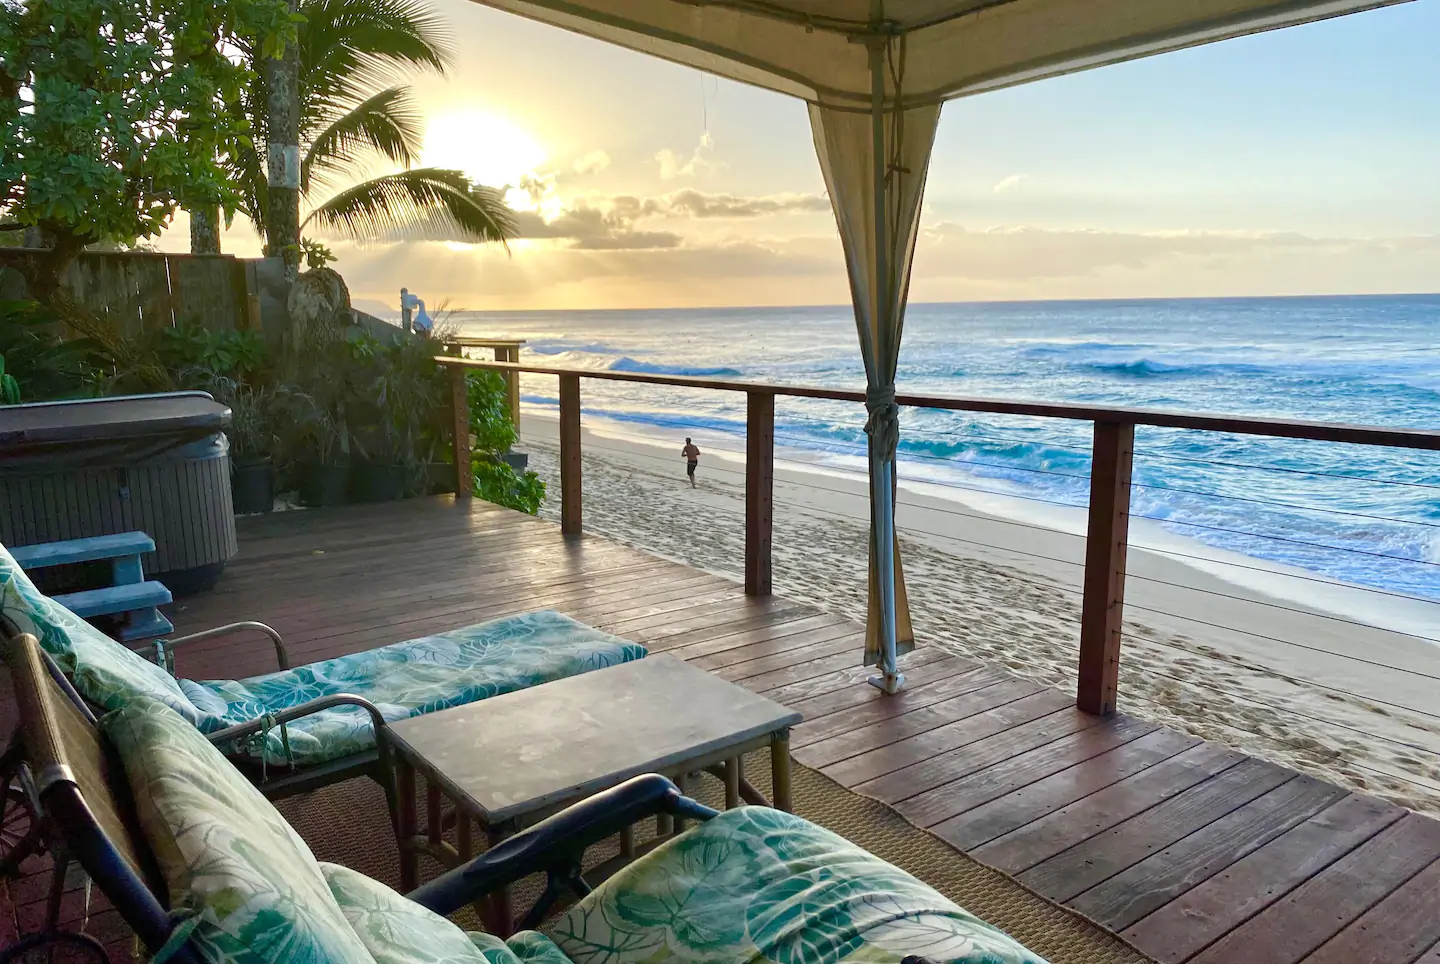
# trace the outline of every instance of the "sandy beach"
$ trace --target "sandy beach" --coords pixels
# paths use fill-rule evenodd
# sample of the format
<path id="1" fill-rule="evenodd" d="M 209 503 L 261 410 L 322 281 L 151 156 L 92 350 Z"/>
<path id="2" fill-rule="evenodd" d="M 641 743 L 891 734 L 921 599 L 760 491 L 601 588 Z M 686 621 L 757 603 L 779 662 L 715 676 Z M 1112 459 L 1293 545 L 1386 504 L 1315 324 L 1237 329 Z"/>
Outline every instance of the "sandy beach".
<path id="1" fill-rule="evenodd" d="M 1440 646 L 1417 637 L 1439 635 L 1432 606 L 1357 590 L 1214 549 L 1147 523 L 1132 526 L 1120 700 L 1121 710 L 1440 817 L 1440 731 L 1433 716 L 1440 670 Z M 916 483 L 902 483 L 897 517 L 917 643 L 992 662 L 1060 689 L 1074 688 L 1085 521 L 1082 511 Z M 743 557 L 743 454 L 729 451 L 735 440 L 695 438 L 703 451 L 697 490 L 686 484 L 679 437 L 669 446 L 587 421 L 582 443 L 586 530 L 710 571 L 739 578 Z M 784 448 L 776 454 L 774 584 L 775 592 L 864 620 L 867 508 L 863 476 L 814 463 Z M 521 446 L 552 490 L 542 516 L 559 519 L 554 417 L 526 412 Z"/>

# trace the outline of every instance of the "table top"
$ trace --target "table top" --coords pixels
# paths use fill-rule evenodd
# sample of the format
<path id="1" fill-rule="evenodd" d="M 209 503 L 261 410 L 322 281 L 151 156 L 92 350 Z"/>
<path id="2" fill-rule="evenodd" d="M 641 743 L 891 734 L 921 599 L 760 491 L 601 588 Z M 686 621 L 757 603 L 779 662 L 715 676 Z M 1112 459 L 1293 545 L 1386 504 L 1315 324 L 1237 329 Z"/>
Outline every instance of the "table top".
<path id="1" fill-rule="evenodd" d="M 387 728 L 395 748 L 423 772 L 433 772 L 448 793 L 491 826 L 613 786 L 635 775 L 666 770 L 800 723 L 802 715 L 665 653 L 450 709 L 395 722 Z"/>

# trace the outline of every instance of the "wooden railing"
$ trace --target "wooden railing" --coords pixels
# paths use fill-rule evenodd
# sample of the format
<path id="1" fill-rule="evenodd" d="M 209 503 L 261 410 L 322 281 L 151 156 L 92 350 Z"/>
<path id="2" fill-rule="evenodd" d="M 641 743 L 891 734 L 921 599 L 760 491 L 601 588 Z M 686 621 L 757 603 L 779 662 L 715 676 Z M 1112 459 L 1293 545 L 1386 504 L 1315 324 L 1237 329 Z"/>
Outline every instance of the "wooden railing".
<path id="1" fill-rule="evenodd" d="M 1135 427 L 1145 426 L 1440 451 L 1440 432 L 1258 417 L 1180 413 L 1172 411 L 993 399 L 899 394 L 896 401 L 902 406 L 1088 421 L 1094 428 L 1080 634 L 1077 706 L 1092 714 L 1109 714 L 1115 711 L 1124 601 Z M 576 536 L 582 531 L 581 482 L 580 379 L 588 378 L 747 394 L 745 498 L 745 591 L 753 596 L 771 593 L 771 548 L 773 517 L 774 416 L 776 396 L 865 403 L 864 392 L 811 387 L 609 371 L 590 371 L 444 357 L 435 360 L 449 367 L 455 383 L 457 456 L 456 492 L 468 497 L 473 489 L 467 434 L 464 377 L 467 367 L 559 377 L 562 532 Z"/>

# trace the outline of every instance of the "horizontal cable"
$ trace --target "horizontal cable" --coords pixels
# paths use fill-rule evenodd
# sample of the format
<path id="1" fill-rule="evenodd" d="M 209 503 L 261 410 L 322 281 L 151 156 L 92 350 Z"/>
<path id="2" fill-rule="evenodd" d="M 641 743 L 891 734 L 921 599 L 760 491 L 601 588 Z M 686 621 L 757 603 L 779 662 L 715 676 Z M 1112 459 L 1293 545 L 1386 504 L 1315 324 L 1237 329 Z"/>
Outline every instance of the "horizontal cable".
<path id="1" fill-rule="evenodd" d="M 1338 615 L 1287 606 L 1277 603 L 1247 598 L 1220 591 L 1191 586 L 1128 572 L 1126 578 L 1219 597 L 1301 615 L 1329 620 L 1361 628 L 1375 630 L 1440 645 L 1440 638 L 1402 631 L 1389 629 Z M 1292 642 L 1290 645 L 1336 656 L 1342 656 L 1381 667 L 1395 669 L 1399 668 Z M 1440 681 L 1440 676 L 1432 676 L 1428 677 Z M 1414 671 L 1419 675 L 1427 675 Z"/>
<path id="2" fill-rule="evenodd" d="M 1361 694 L 1281 671 L 1261 666 L 1258 671 L 1267 672 L 1293 682 L 1312 686 L 1364 701 L 1434 719 L 1440 719 L 1439 714 Z M 1159 615 L 1222 629 L 1231 629 L 1198 619 L 1139 606 L 1128 607 Z M 1197 655 L 1192 651 L 1172 643 L 1126 634 L 1137 640 L 1192 656 Z M 1289 641 L 1238 630 L 1232 630 L 1248 635 L 1284 643 Z M 1424 673 L 1392 667 L 1400 672 L 1425 678 L 1435 678 Z M 1254 667 L 1245 666 L 1252 671 L 1257 671 Z"/>
<path id="3" fill-rule="evenodd" d="M 1147 551 L 1183 559 L 1216 564 L 1234 568 L 1320 584 L 1331 587 L 1337 587 L 1430 604 L 1440 604 L 1440 600 L 1376 587 L 1342 582 L 1328 577 L 1286 572 L 1265 567 L 1245 564 L 1227 560 L 1193 554 L 1156 546 L 1130 543 L 1129 549 Z"/>
<path id="4" fill-rule="evenodd" d="M 1288 714 L 1314 722 L 1347 730 L 1371 738 L 1416 751 L 1432 754 L 1435 750 L 1422 746 L 1372 733 L 1346 724 L 1308 714 L 1295 709 L 1240 695 L 1191 679 L 1180 678 L 1158 671 L 1152 671 L 1152 675 L 1219 694 L 1229 698 Z M 1126 693 L 1126 699 L 1138 699 L 1163 708 L 1178 716 L 1184 715 L 1160 700 L 1137 693 Z M 1243 728 L 1227 723 L 1225 725 L 1243 731 Z"/>
<path id="5" fill-rule="evenodd" d="M 1213 459 L 1206 459 L 1166 454 L 1148 450 L 1136 450 L 1134 455 L 1173 461 L 1179 461 L 1241 469 L 1347 480 L 1352 481 L 1440 490 L 1440 485 L 1428 483 L 1399 480 L 1374 478 L 1335 473 L 1296 469 L 1274 466 L 1267 466 Z"/>
<path id="6" fill-rule="evenodd" d="M 1369 513 L 1234 495 L 1165 484 L 1132 481 L 1133 486 L 1152 490 L 1167 491 L 1226 501 L 1233 501 L 1400 524 L 1440 528 L 1440 522 L 1434 522 L 1380 515 Z M 1002 470 L 1054 476 L 1090 482 L 1090 475 L 979 460 L 938 456 L 921 453 L 902 451 L 901 456 L 960 466 L 980 466 Z M 777 432 L 775 436 L 813 445 L 824 440 L 790 436 Z M 954 434 L 910 429 L 907 433 L 947 437 Z"/>

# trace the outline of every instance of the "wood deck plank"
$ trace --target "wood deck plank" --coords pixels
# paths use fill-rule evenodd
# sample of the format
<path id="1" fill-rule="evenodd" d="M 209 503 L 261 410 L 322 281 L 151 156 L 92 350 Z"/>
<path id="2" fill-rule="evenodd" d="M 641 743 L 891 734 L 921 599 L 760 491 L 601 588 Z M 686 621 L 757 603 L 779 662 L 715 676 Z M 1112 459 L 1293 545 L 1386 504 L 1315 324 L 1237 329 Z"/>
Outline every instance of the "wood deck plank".
<path id="1" fill-rule="evenodd" d="M 1166 730 L 1159 730 L 1108 751 L 1080 765 L 1069 768 L 951 818 L 929 829 L 964 850 L 971 850 L 1130 776 L 1199 744 L 1200 739 Z"/>
<path id="2" fill-rule="evenodd" d="M 1408 814 L 1191 959 L 1196 964 L 1232 964 L 1236 961 L 1262 960 L 1271 964 L 1296 964 L 1440 857 L 1440 823 L 1416 814 Z"/>
<path id="3" fill-rule="evenodd" d="M 1246 803 L 1295 778 L 1293 772 L 1262 760 L 1244 759 L 1240 763 L 1052 857 L 1020 874 L 1019 879 L 1054 899 L 1066 901 L 1180 839 L 1216 821 Z"/>
<path id="4" fill-rule="evenodd" d="M 1072 704 L 1045 715 L 1010 727 L 901 770 L 892 772 L 856 787 L 862 792 L 891 803 L 898 803 L 1033 749 L 1050 743 L 1082 730 L 1102 725 L 1103 719 L 1079 711 Z M 1003 714 L 1006 707 L 996 712 Z"/>
<path id="5" fill-rule="evenodd" d="M 1404 809 L 1353 792 L 1144 918 L 1123 932 L 1127 939 L 1154 950 L 1150 953 L 1164 964 L 1180 964 L 1405 815 Z"/>
<path id="6" fill-rule="evenodd" d="M 1436 861 L 1382 900 L 1315 952 L 1304 959 L 1302 964 L 1352 964 L 1359 961 L 1378 961 L 1407 964 L 1426 952 L 1440 937 L 1440 914 L 1435 913 L 1437 895 L 1440 895 L 1440 861 Z"/>
<path id="7" fill-rule="evenodd" d="M 976 858 L 1007 873 L 1018 874 L 1065 850 L 1110 828 L 1164 800 L 1176 795 L 1239 763 L 1244 759 L 1241 754 L 1210 744 L 1202 744 L 1179 754 L 979 847 L 971 852 Z"/>
<path id="8" fill-rule="evenodd" d="M 818 713 L 804 705 L 791 704 L 791 708 L 805 715 L 805 721 L 792 732 L 792 749 L 809 746 L 858 730 L 867 730 L 886 722 L 936 705 L 952 698 L 960 697 L 1004 680 L 1007 674 L 1000 670 L 987 667 L 970 667 L 954 676 L 941 678 L 937 683 L 907 689 L 889 697 L 876 687 L 870 688 L 876 695 L 863 702 L 851 702 L 836 709 Z M 819 701 L 802 701 L 813 706 Z"/>
<path id="9" fill-rule="evenodd" d="M 1067 904 L 1118 932 L 1126 928 L 1346 795 L 1340 788 L 1311 777 L 1299 776 L 1256 798 L 1075 897 Z"/>
<path id="10" fill-rule="evenodd" d="M 881 718 L 870 725 L 852 728 L 802 747 L 796 757 L 809 766 L 826 769 L 831 778 L 852 786 L 930 757 L 1002 728 L 1013 719 L 1022 722 L 1058 708 L 1053 701 L 1043 698 L 1026 703 L 1021 713 L 1033 710 L 1033 715 L 1023 718 L 1006 715 L 989 718 L 984 723 L 968 725 L 965 721 L 1024 699 L 1041 696 L 1039 685 L 992 671 L 982 671 L 974 687 L 960 694 L 895 716 Z"/>
<path id="11" fill-rule="evenodd" d="M 927 771 L 926 763 L 959 748 L 1072 707 L 1069 701 L 1026 680 L 1003 680 L 972 695 L 944 703 L 938 712 L 917 711 L 876 726 L 874 736 L 857 733 L 844 742 L 847 748 L 865 746 L 864 751 L 822 768 L 827 775 L 849 787 L 867 786 L 863 793 L 879 792 L 900 799 L 941 783 L 943 779 L 920 780 L 920 775 Z M 819 744 L 805 749 L 818 752 Z M 897 797 L 902 784 L 907 792 Z"/>
<path id="12" fill-rule="evenodd" d="M 927 828 L 1063 770 L 1082 765 L 1085 761 L 1154 731 L 1157 725 L 1131 717 L 1117 716 L 1029 751 L 1017 754 L 988 767 L 905 800 L 896 808 L 914 823 Z"/>
<path id="13" fill-rule="evenodd" d="M 891 696 L 874 687 L 867 689 L 849 688 L 804 699 L 791 700 L 787 705 L 801 713 L 808 724 L 802 744 L 814 742 L 846 732 L 845 722 L 855 714 L 871 714 L 857 718 L 873 721 L 890 718 L 943 700 L 952 696 L 971 691 L 972 681 L 963 678 L 983 670 L 992 678 L 997 678 L 1004 672 L 957 656 L 925 668 L 923 678 Z"/>

